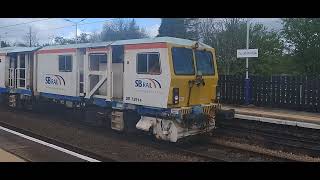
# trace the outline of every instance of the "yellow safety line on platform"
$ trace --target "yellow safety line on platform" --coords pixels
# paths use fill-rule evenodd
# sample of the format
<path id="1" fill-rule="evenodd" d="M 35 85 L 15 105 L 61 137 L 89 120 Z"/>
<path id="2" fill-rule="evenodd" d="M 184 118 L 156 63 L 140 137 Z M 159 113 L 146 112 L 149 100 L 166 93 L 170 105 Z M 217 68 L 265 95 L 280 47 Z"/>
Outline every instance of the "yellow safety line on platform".
<path id="1" fill-rule="evenodd" d="M 0 162 L 25 162 L 24 160 L 8 152 L 3 150 L 4 149 L 0 149 Z"/>

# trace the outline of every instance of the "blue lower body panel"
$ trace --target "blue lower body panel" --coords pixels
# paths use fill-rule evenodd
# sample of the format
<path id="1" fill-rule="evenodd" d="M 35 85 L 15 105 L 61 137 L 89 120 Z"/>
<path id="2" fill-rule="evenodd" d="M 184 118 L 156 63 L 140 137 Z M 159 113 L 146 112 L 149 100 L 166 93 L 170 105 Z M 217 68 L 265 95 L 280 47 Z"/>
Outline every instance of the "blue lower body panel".
<path id="1" fill-rule="evenodd" d="M 166 116 L 170 114 L 171 114 L 171 109 L 163 108 L 154 108 L 150 107 L 138 106 L 137 108 L 137 112 L 141 115 L 149 115 L 162 116 Z"/>
<path id="2" fill-rule="evenodd" d="M 81 101 L 81 97 L 71 96 L 60 95 L 56 94 L 46 93 L 40 93 L 40 96 L 53 99 L 59 100 L 74 101 L 80 102 Z"/>
<path id="3" fill-rule="evenodd" d="M 23 89 L 9 89 L 9 91 L 8 89 L 9 93 L 20 94 L 27 95 L 31 96 L 32 95 L 32 91 L 31 90 Z"/>
<path id="4" fill-rule="evenodd" d="M 135 110 L 136 110 L 138 114 L 143 115 L 162 116 L 167 116 L 171 114 L 171 109 L 165 108 L 158 108 L 148 107 L 137 105 L 135 105 Z M 94 98 L 94 97 L 90 100 L 91 99 L 86 99 L 87 102 L 91 102 L 88 104 L 93 104 L 100 107 L 109 107 L 115 109 L 126 109 L 127 105 L 128 104 L 123 104 L 122 102 L 114 101 L 107 101 L 106 99 L 100 98 Z M 81 102 L 84 100 L 83 97 L 72 96 L 58 95 L 59 94 L 44 93 L 40 92 L 40 96 L 52 99 L 58 100 L 62 100 L 76 102 Z"/>
<path id="5" fill-rule="evenodd" d="M 106 101 L 105 99 L 97 98 L 93 98 L 93 104 L 94 104 L 101 107 L 107 107 L 111 106 L 111 105 L 110 101 Z"/>
<path id="6" fill-rule="evenodd" d="M 0 87 L 0 94 L 7 93 L 8 93 L 8 89 L 6 88 L 5 88 Z"/>

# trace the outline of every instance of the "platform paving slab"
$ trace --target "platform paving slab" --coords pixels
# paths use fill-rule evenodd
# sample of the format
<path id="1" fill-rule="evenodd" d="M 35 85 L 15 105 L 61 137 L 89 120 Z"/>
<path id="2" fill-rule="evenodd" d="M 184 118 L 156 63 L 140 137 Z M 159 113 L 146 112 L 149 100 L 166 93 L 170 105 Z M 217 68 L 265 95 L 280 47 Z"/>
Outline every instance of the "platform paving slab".
<path id="1" fill-rule="evenodd" d="M 228 109 L 235 109 L 236 114 L 252 116 L 268 118 L 280 119 L 282 120 L 293 121 L 310 123 L 319 124 L 320 126 L 320 113 L 312 113 L 300 111 L 287 110 L 281 109 L 270 108 L 251 106 L 240 106 L 226 105 L 222 105 L 222 108 L 227 110 Z"/>
<path id="2" fill-rule="evenodd" d="M 26 161 L 17 156 L 6 151 L 2 149 L 0 149 L 0 162 L 24 162 Z"/>
<path id="3" fill-rule="evenodd" d="M 1 153 L 0 154 L 0 161 L 5 161 L 10 159 L 14 160 L 14 155 L 17 156 L 24 161 L 29 162 L 84 162 L 84 160 L 78 158 L 60 151 L 51 148 L 37 143 L 21 137 L 10 133 L 3 130 L 0 130 L 0 149 L 2 149 L 2 152 L 6 152 L 8 153 L 3 153 L 3 157 Z"/>

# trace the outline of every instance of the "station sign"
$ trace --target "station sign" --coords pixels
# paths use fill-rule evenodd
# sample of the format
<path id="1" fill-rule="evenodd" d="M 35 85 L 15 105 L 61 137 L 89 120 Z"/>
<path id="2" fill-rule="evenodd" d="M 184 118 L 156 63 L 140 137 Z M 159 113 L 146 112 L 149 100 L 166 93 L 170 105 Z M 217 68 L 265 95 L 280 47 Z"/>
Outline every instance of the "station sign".
<path id="1" fill-rule="evenodd" d="M 258 49 L 238 49 L 237 52 L 237 58 L 247 58 L 254 57 L 258 57 Z"/>

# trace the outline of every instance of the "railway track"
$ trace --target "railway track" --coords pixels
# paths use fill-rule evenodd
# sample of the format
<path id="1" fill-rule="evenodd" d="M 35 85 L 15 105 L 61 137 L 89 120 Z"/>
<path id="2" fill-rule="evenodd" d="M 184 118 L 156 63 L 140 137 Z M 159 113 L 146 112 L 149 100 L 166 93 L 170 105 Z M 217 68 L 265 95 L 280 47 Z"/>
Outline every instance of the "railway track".
<path id="1" fill-rule="evenodd" d="M 271 156 L 273 155 L 253 151 L 228 144 L 228 145 L 211 141 L 204 143 L 200 144 L 194 141 L 189 143 L 184 142 L 176 144 L 174 143 L 169 143 L 155 140 L 149 136 L 141 134 L 137 136 L 132 135 L 118 136 L 115 137 L 122 139 L 146 146 L 151 146 L 156 149 L 169 152 L 182 154 L 191 157 L 197 157 L 203 161 L 216 162 L 229 162 L 238 161 L 240 160 L 225 157 L 233 153 L 236 154 L 247 154 L 242 161 L 250 161 L 245 159 L 245 158 L 254 156 L 257 160 L 258 158 L 263 157 L 262 159 L 271 159 L 275 161 L 291 161 L 293 160 L 281 157 Z M 103 155 L 92 152 L 68 143 L 62 142 L 51 137 L 41 135 L 19 127 L 15 127 L 18 125 L 9 124 L 5 122 L 0 122 L 0 125 L 7 128 L 27 135 L 44 141 L 67 149 L 96 159 L 101 161 L 114 162 L 119 160 L 108 158 L 108 155 Z M 216 152 L 232 152 L 230 153 L 220 154 Z"/>
<path id="2" fill-rule="evenodd" d="M 27 130 L 13 126 L 7 123 L 1 122 L 0 121 L 0 126 L 8 129 L 22 134 L 36 139 L 42 141 L 43 141 L 68 150 L 88 157 L 93 158 L 96 160 L 106 162 L 117 162 L 116 160 L 109 158 L 107 158 L 96 153 L 88 151 L 76 146 L 66 143 L 59 141 L 50 137 L 43 136 Z"/>
<path id="3" fill-rule="evenodd" d="M 232 159 L 218 155 L 209 155 L 210 149 L 215 149 L 218 147 L 222 149 L 229 149 L 226 151 L 231 151 L 243 154 L 250 154 L 250 156 L 256 156 L 256 158 L 261 157 L 263 157 L 263 159 L 273 159 L 273 161 L 292 161 L 285 158 L 281 158 L 268 155 L 261 153 L 259 153 L 248 150 L 241 149 L 217 143 L 210 143 L 206 148 L 199 152 L 194 151 L 190 150 L 183 149 L 182 151 L 202 157 L 208 159 L 212 160 L 215 162 L 233 162 L 242 161 L 238 159 Z M 261 160 L 264 161 L 266 160 Z"/>
<path id="4" fill-rule="evenodd" d="M 254 147 L 248 144 L 246 144 L 230 141 L 226 139 L 215 136 L 211 137 L 203 137 L 205 142 L 203 143 L 201 152 L 203 152 L 203 154 L 208 154 L 211 152 L 209 151 L 214 151 L 217 149 L 221 149 L 227 153 L 223 155 L 219 155 L 224 159 L 224 162 L 230 162 L 257 161 L 263 161 L 263 162 L 267 161 L 275 162 L 273 161 L 280 162 L 286 162 L 299 161 L 299 160 L 286 157 L 287 156 L 282 156 L 278 154 L 268 152 L 268 150 L 267 149 L 259 148 Z M 236 157 L 238 153 L 244 155 L 245 159 L 238 157 L 233 158 L 235 154 Z"/>
<path id="5" fill-rule="evenodd" d="M 293 131 L 295 130 L 289 131 L 285 131 L 281 132 L 281 128 L 275 129 L 268 127 L 263 128 L 263 124 L 260 122 L 254 122 L 260 124 L 257 126 L 252 126 L 255 125 L 250 122 L 246 122 L 245 120 L 235 120 L 238 122 L 234 124 L 230 123 L 219 123 L 219 129 L 215 132 L 220 136 L 227 136 L 240 138 L 244 138 L 254 144 L 259 144 L 274 149 L 282 150 L 286 152 L 292 152 L 297 153 L 301 155 L 307 155 L 312 157 L 319 158 L 320 156 L 320 138 L 318 139 L 310 134 L 307 129 L 304 134 L 300 127 L 299 132 Z"/>
<path id="6" fill-rule="evenodd" d="M 189 150 L 177 147 L 175 144 L 171 144 L 166 142 L 156 140 L 152 137 L 144 134 L 137 134 L 137 136 L 131 134 L 127 135 L 123 133 L 114 132 L 115 137 L 120 139 L 124 139 L 128 141 L 134 142 L 141 145 L 148 146 L 165 151 L 182 154 L 187 156 L 198 157 L 207 161 L 220 162 L 225 162 L 221 157 L 215 157 L 215 156 Z M 26 130 L 25 128 L 17 127 L 19 125 L 6 122 L 0 121 L 0 126 L 7 128 L 12 130 L 26 135 L 64 148 L 96 159 L 101 161 L 114 162 L 118 162 L 118 160 L 105 157 L 107 155 L 103 155 L 92 152 L 89 151 L 77 146 L 57 140 L 51 137 L 41 135 L 37 133 L 32 132 L 32 130 Z M 97 132 L 102 133 L 100 127 L 95 125 L 89 124 L 84 121 L 79 121 L 78 124 L 89 125 L 93 129 L 97 130 Z M 18 110 L 22 114 L 34 114 L 33 112 L 25 111 Z M 5 107 L 1 107 L 8 110 L 10 112 L 18 112 L 16 110 L 14 111 L 12 109 Z M 57 118 L 62 120 L 59 114 Z"/>
<path id="7" fill-rule="evenodd" d="M 132 134 L 125 135 L 117 132 L 111 133 L 114 135 L 115 141 L 120 140 L 124 140 L 145 146 L 149 146 L 156 149 L 166 152 L 173 153 L 178 153 L 190 157 L 196 157 L 202 161 L 216 162 L 220 162 L 233 161 L 226 158 L 222 155 L 217 154 L 208 152 L 207 144 L 195 145 L 193 142 L 186 145 L 186 143 L 182 144 L 170 143 L 156 140 L 151 136 L 143 134 L 132 135 Z M 7 122 L 3 121 L 5 122 L 0 122 L 0 126 L 1 125 L 22 133 L 42 140 L 65 148 L 83 154 L 93 157 L 102 161 L 118 161 L 114 159 L 104 158 L 109 156 L 106 154 L 97 154 L 92 152 L 88 152 L 90 149 L 84 150 L 83 148 L 72 145 L 71 144 L 59 141 L 53 138 L 55 134 L 43 136 L 37 133 L 31 129 L 25 130 L 25 126 L 19 126 L 19 124 Z M 209 149 L 218 149 L 221 151 L 226 151 L 227 148 L 230 152 L 230 148 L 221 146 L 214 145 Z M 100 128 L 96 126 L 91 125 L 89 129 L 93 129 L 100 133 L 105 133 L 106 130 Z M 24 111 L 20 111 L 19 115 L 28 115 L 35 114 L 32 112 Z M 37 118 L 48 116 L 46 113 L 42 115 L 35 113 Z M 64 120 L 59 115 L 52 120 Z M 86 122 L 79 121 L 77 124 L 88 125 Z M 248 153 L 241 150 L 237 150 L 232 148 L 239 153 Z M 197 149 L 195 147 L 201 147 Z M 257 156 L 257 154 L 254 155 Z"/>
<path id="8" fill-rule="evenodd" d="M 147 146 L 151 146 L 154 148 L 169 152 L 177 153 L 192 157 L 196 157 L 202 159 L 202 161 L 215 162 L 228 162 L 232 160 L 226 158 L 222 155 L 218 155 L 214 153 L 207 153 L 207 144 L 201 145 L 192 146 L 192 144 L 180 143 L 182 144 L 174 144 L 155 140 L 149 136 L 146 136 L 142 134 L 138 136 L 119 136 L 119 138 L 124 138 L 130 141 L 134 141 L 136 143 Z M 109 158 L 101 155 L 67 143 L 59 141 L 51 137 L 43 136 L 25 129 L 14 126 L 4 122 L 0 122 L 0 126 L 4 127 L 23 134 L 32 137 L 46 142 L 69 150 L 104 162 L 118 162 L 118 160 Z M 224 150 L 227 148 L 230 150 L 230 147 L 224 147 L 218 144 L 220 150 L 226 151 Z M 236 149 L 234 147 L 234 151 L 238 151 L 240 153 L 249 153 L 242 150 Z M 210 144 L 213 145 L 211 148 L 217 149 L 217 144 Z M 199 149 L 193 149 L 197 147 Z"/>
<path id="9" fill-rule="evenodd" d="M 63 142 L 54 139 L 50 137 L 43 136 L 27 130 L 13 126 L 7 123 L 1 122 L 0 121 L 0 126 L 14 131 L 31 137 L 52 144 L 80 154 L 86 156 L 96 159 L 99 161 L 106 162 L 120 162 L 117 160 L 113 159 L 102 156 L 96 153 L 85 150 L 82 148 Z M 147 145 L 160 149 L 172 152 L 178 152 L 188 156 L 194 156 L 208 161 L 219 162 L 226 162 L 220 158 L 202 153 L 185 149 L 177 147 L 171 144 L 167 144 L 165 143 L 152 141 L 151 143 L 149 137 L 143 136 L 145 137 L 141 136 L 134 140 L 140 144 Z"/>
<path id="10" fill-rule="evenodd" d="M 223 142 L 216 141 L 211 137 L 202 136 L 198 136 L 196 140 L 193 136 L 189 139 L 175 143 L 173 143 L 157 140 L 149 136 L 143 136 L 143 135 L 138 138 L 128 137 L 128 140 L 133 141 L 137 143 L 171 152 L 178 152 L 190 156 L 200 157 L 202 159 L 212 162 L 226 162 L 259 161 L 274 161 L 285 162 L 300 161 L 295 159 L 291 159 L 284 156 L 275 155 L 271 153 L 267 153 L 264 151 L 256 151 L 251 148 L 245 148 L 237 146 L 232 142 L 227 143 Z M 244 157 L 238 157 L 242 155 Z"/>
<path id="11" fill-rule="evenodd" d="M 320 155 L 320 144 L 316 142 L 310 142 L 310 140 L 308 140 L 300 139 L 288 136 L 287 137 L 279 136 L 278 133 L 273 134 L 265 133 L 267 132 L 251 131 L 246 132 L 244 131 L 246 130 L 237 128 L 231 127 L 225 127 L 229 132 L 233 132 L 231 131 L 237 132 L 238 135 L 245 135 L 249 133 L 252 133 L 257 136 L 264 137 L 268 137 L 263 141 L 280 145 L 285 146 L 292 149 L 293 148 L 298 150 L 303 151 L 311 152 L 311 154 L 318 155 Z"/>
<path id="12" fill-rule="evenodd" d="M 220 157 L 216 155 L 211 155 L 206 153 L 194 151 L 190 150 L 177 147 L 175 147 L 175 150 L 183 153 L 187 155 L 195 156 L 200 157 L 209 161 L 216 162 L 229 162 L 226 160 L 222 157 Z"/>

